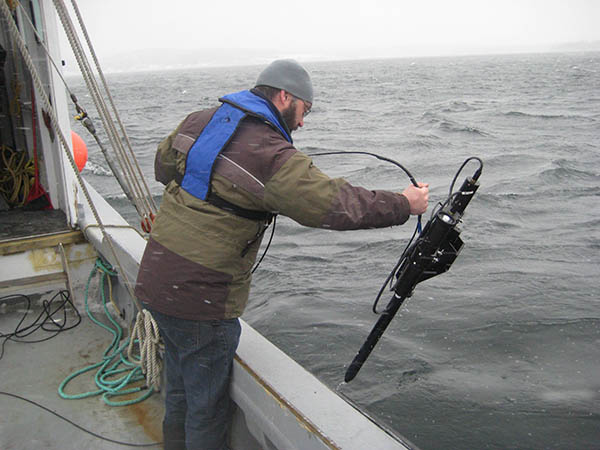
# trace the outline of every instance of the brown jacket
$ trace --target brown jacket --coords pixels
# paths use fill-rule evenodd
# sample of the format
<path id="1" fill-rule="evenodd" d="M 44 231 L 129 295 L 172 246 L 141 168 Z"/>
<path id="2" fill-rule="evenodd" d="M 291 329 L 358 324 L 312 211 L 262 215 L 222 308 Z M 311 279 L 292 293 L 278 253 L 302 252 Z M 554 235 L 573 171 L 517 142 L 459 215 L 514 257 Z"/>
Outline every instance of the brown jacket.
<path id="1" fill-rule="evenodd" d="M 190 114 L 175 131 L 159 145 L 155 167 L 157 180 L 168 183 L 141 264 L 135 293 L 140 300 L 159 312 L 181 318 L 195 320 L 226 319 L 240 317 L 248 300 L 252 269 L 262 239 L 257 240 L 242 254 L 250 241 L 254 240 L 266 223 L 237 216 L 191 195 L 180 187 L 187 153 L 216 110 L 210 109 Z M 342 178 L 332 179 L 321 172 L 306 155 L 298 151 L 272 126 L 253 117 L 246 117 L 215 163 L 210 189 L 223 199 L 243 208 L 285 215 L 306 226 L 340 230 L 386 227 L 403 223 L 409 218 L 409 203 L 403 195 L 381 190 L 371 191 L 351 185 Z"/>

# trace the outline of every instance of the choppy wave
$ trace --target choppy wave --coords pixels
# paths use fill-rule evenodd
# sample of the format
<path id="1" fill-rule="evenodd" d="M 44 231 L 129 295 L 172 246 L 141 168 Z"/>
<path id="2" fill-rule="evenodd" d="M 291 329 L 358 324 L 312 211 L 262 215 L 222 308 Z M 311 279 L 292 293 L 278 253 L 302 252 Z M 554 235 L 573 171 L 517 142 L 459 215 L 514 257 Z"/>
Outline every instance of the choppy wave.
<path id="1" fill-rule="evenodd" d="M 592 117 L 580 115 L 560 114 L 534 113 L 528 113 L 520 111 L 510 111 L 503 114 L 506 116 L 513 118 L 528 118 L 532 119 L 553 120 L 561 121 L 566 119 L 571 120 L 591 122 L 597 121 Z"/>
<path id="2" fill-rule="evenodd" d="M 104 177 L 113 177 L 113 173 L 107 168 L 100 163 L 95 163 L 94 161 L 88 160 L 82 172 L 83 175 L 90 173 L 97 176 Z"/>
<path id="3" fill-rule="evenodd" d="M 452 133 L 465 133 L 485 137 L 490 137 L 493 135 L 477 127 L 464 124 L 455 121 L 431 112 L 426 112 L 422 116 L 426 125 L 435 130 L 439 130 Z"/>
<path id="4" fill-rule="evenodd" d="M 571 183 L 578 182 L 585 182 L 600 183 L 600 173 L 597 168 L 589 168 L 585 170 L 576 163 L 570 160 L 562 159 L 552 161 L 552 163 L 555 167 L 545 170 L 540 173 L 540 177 L 548 182 L 561 181 L 567 181 Z"/>
<path id="5" fill-rule="evenodd" d="M 474 111 L 479 109 L 475 105 L 471 103 L 466 101 L 452 100 L 440 106 L 441 112 L 448 113 L 465 112 Z"/>
<path id="6" fill-rule="evenodd" d="M 454 132 L 464 132 L 485 137 L 491 137 L 492 134 L 484 131 L 476 127 L 465 125 L 460 124 L 452 121 L 444 120 L 439 123 L 439 128 L 445 131 Z"/>
<path id="7" fill-rule="evenodd" d="M 425 360 L 419 359 L 411 359 L 405 363 L 398 369 L 403 370 L 397 378 L 396 382 L 399 387 L 406 387 L 422 379 L 434 370 L 433 369 L 432 365 Z"/>

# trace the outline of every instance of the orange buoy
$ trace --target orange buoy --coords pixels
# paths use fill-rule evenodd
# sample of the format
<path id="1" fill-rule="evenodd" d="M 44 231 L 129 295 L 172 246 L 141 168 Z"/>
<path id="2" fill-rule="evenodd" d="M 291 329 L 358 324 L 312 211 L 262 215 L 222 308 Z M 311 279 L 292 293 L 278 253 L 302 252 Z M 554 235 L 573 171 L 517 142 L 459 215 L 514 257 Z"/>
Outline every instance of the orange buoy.
<path id="1" fill-rule="evenodd" d="M 78 134 L 71 130 L 72 143 L 73 149 L 73 154 L 76 165 L 79 171 L 81 172 L 85 165 L 87 161 L 88 157 L 88 152 L 86 144 L 83 140 Z"/>

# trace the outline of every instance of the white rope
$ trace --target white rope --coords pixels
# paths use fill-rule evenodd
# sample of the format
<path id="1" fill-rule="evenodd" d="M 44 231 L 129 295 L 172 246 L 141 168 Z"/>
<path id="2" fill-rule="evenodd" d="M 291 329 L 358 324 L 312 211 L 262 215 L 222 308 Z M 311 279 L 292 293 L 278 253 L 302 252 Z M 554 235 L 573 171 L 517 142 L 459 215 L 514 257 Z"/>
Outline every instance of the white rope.
<path id="1" fill-rule="evenodd" d="M 157 206 L 155 203 L 137 160 L 133 151 L 129 137 L 122 122 L 119 114 L 115 105 L 99 62 L 90 39 L 85 25 L 76 2 L 76 0 L 71 0 L 79 24 L 89 49 L 97 71 L 102 83 L 108 99 L 125 140 L 126 141 L 129 152 L 131 158 L 127 160 L 130 165 L 130 169 L 133 173 L 132 161 L 134 163 L 137 170 L 138 177 L 133 177 L 134 182 L 137 183 L 141 180 L 147 194 L 145 199 L 148 203 L 148 208 L 150 212 L 157 210 Z M 138 183 L 138 188 L 141 192 L 143 190 Z"/>
<path id="2" fill-rule="evenodd" d="M 123 178 L 127 185 L 127 189 L 131 194 L 133 203 L 141 216 L 143 214 L 141 210 L 142 206 L 139 202 L 139 194 L 135 192 L 131 185 L 130 179 L 127 175 L 119 137 L 115 134 L 114 125 L 111 127 L 112 120 L 94 77 L 82 47 L 75 32 L 67 11 L 63 3 L 54 1 L 56 10 L 61 21 L 79 67 L 91 97 L 95 105 L 107 135 L 123 173 Z"/>
<path id="3" fill-rule="evenodd" d="M 152 387 L 158 391 L 160 390 L 162 365 L 158 356 L 159 352 L 160 338 L 159 329 L 150 312 L 146 310 L 143 310 L 137 314 L 135 326 L 134 324 L 128 347 L 128 356 L 130 361 L 134 361 L 133 354 L 135 341 L 137 340 L 140 353 L 139 364 L 143 372 L 146 376 L 146 382 L 148 387 Z"/>
<path id="4" fill-rule="evenodd" d="M 53 0 L 56 9 L 76 59 L 81 72 L 109 139 L 119 162 L 125 180 L 132 195 L 132 200 L 138 212 L 142 218 L 150 216 L 157 209 L 134 154 L 130 146 L 129 141 L 103 76 L 80 15 L 76 9 L 80 25 L 83 30 L 98 70 L 101 76 L 105 90 L 112 106 L 113 111 L 119 122 L 125 139 L 129 146 L 129 156 L 125 150 L 121 137 L 117 131 L 114 121 L 101 93 L 100 87 L 96 80 L 91 66 L 87 59 L 84 49 L 75 31 L 74 25 L 62 0 Z M 145 190 L 141 186 L 139 180 L 143 182 Z M 134 164 L 137 169 L 137 174 L 134 169 Z"/>

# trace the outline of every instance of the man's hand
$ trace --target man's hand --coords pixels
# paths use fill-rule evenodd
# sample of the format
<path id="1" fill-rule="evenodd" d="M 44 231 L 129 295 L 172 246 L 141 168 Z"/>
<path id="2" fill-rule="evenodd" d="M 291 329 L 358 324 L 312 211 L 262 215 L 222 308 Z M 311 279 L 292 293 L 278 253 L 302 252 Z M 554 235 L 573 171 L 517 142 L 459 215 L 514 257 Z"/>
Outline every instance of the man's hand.
<path id="1" fill-rule="evenodd" d="M 418 188 L 411 184 L 405 189 L 402 193 L 408 200 L 410 207 L 410 214 L 415 215 L 421 215 L 427 210 L 429 197 L 429 183 L 422 183 L 418 182 Z"/>

